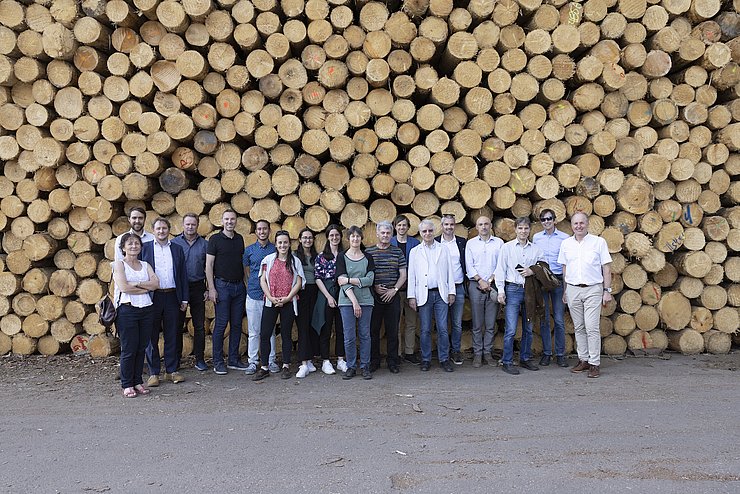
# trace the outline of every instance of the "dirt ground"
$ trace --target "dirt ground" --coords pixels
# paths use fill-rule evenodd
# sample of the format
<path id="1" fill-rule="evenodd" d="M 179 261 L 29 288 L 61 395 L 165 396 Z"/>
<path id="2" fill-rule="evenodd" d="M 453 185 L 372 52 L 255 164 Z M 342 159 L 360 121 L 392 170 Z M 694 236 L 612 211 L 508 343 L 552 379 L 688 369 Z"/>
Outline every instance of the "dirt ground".
<path id="1" fill-rule="evenodd" d="M 602 360 L 602 378 L 592 380 L 555 366 L 511 377 L 494 366 L 473 369 L 469 360 L 450 375 L 435 367 L 426 374 L 407 364 L 397 376 L 382 368 L 371 381 L 313 374 L 303 380 L 271 377 L 258 384 L 236 371 L 222 377 L 193 370 L 191 361 L 184 362 L 185 383 L 164 384 L 147 397 L 123 400 L 116 380 L 117 360 L 73 357 L 0 357 L 0 493 L 21 493 L 282 492 L 342 493 L 347 492 L 485 493 L 513 489 L 524 492 L 643 492 L 740 493 L 740 352 L 724 356 L 657 356 Z"/>

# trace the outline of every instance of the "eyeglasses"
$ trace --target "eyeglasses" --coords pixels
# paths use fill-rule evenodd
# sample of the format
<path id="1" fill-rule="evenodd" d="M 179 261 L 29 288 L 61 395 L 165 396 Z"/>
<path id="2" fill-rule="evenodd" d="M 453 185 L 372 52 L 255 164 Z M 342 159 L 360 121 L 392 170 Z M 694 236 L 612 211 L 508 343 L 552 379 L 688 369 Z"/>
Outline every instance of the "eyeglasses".
<path id="1" fill-rule="evenodd" d="M 552 217 L 543 217 L 539 219 L 543 222 L 549 221 L 553 221 L 555 219 Z"/>

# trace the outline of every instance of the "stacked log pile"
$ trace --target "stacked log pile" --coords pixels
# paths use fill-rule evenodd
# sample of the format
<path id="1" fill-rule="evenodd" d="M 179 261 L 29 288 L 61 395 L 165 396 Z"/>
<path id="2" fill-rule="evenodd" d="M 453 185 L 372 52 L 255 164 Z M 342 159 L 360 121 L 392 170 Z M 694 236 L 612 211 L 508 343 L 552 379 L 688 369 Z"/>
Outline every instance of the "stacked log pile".
<path id="1" fill-rule="evenodd" d="M 740 0 L 588 0 L 580 3 L 561 0 L 407 0 L 400 4 L 341 0 L 36 0 L 0 0 L 0 224 L 3 252 L 0 276 L 0 352 L 53 354 L 89 344 L 103 354 L 116 351 L 115 340 L 105 336 L 92 306 L 106 292 L 114 237 L 129 228 L 124 213 L 137 204 L 172 220 L 177 234 L 183 213 L 200 214 L 200 232 L 206 235 L 218 227 L 222 210 L 231 207 L 239 213 L 238 230 L 251 242 L 252 221 L 263 218 L 295 235 L 304 225 L 319 233 L 331 222 L 363 226 L 372 244 L 375 223 L 406 212 L 417 225 L 419 218 L 455 213 L 465 232 L 482 212 L 493 217 L 497 236 L 513 239 L 513 218 L 553 208 L 562 229 L 569 232 L 567 220 L 576 210 L 589 213 L 591 232 L 605 236 L 614 259 L 614 303 L 603 310 L 604 353 L 612 354 L 666 347 L 685 352 L 727 352 L 739 324 L 740 290 L 740 98 Z"/>

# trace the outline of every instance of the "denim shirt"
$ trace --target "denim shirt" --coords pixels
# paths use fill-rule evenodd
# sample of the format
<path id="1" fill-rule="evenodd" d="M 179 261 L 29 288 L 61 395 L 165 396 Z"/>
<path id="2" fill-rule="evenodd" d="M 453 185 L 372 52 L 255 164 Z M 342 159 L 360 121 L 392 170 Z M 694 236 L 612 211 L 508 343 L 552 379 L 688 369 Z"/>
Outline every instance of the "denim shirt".
<path id="1" fill-rule="evenodd" d="M 207 251 L 208 241 L 199 235 L 196 238 L 192 245 L 187 240 L 183 233 L 170 241 L 181 246 L 185 255 L 185 262 L 189 283 L 201 282 L 205 280 L 205 264 Z"/>
<path id="2" fill-rule="evenodd" d="M 562 265 L 558 261 L 558 257 L 562 241 L 568 238 L 568 235 L 556 229 L 549 235 L 544 231 L 536 233 L 533 237 L 532 243 L 544 252 L 545 259 L 554 275 L 562 275 Z"/>
<path id="3" fill-rule="evenodd" d="M 261 287 L 259 278 L 261 270 L 261 266 L 262 262 L 268 255 L 276 252 L 275 245 L 269 242 L 263 247 L 258 241 L 245 248 L 242 260 L 243 266 L 249 268 L 249 276 L 247 286 L 247 294 L 250 299 L 255 300 L 263 300 L 264 294 Z"/>

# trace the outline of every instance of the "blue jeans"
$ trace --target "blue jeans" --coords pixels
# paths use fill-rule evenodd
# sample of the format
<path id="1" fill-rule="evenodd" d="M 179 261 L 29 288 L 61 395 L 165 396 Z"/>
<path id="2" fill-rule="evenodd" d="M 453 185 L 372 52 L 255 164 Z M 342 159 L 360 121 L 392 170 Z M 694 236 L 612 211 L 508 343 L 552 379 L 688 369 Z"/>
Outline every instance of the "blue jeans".
<path id="1" fill-rule="evenodd" d="M 460 352 L 462 331 L 462 318 L 465 300 L 465 296 L 464 283 L 456 284 L 456 296 L 454 304 L 449 308 L 450 322 L 450 350 L 453 352 Z"/>
<path id="2" fill-rule="evenodd" d="M 552 307 L 554 319 L 555 353 L 556 356 L 565 356 L 565 350 L 564 305 L 562 299 L 564 289 L 562 285 L 549 292 L 543 290 L 542 293 L 544 301 L 544 316 L 540 324 L 540 330 L 542 341 L 544 355 L 552 356 L 552 339 L 550 331 L 550 312 Z"/>
<path id="3" fill-rule="evenodd" d="M 215 283 L 218 299 L 215 305 L 215 318 L 212 337 L 213 347 L 213 365 L 224 364 L 223 351 L 224 334 L 227 324 L 230 328 L 229 339 L 228 364 L 235 364 L 239 362 L 239 350 L 246 297 L 246 288 L 242 282 L 233 283 L 216 278 Z"/>
<path id="4" fill-rule="evenodd" d="M 432 316 L 435 320 L 437 329 L 437 342 L 438 358 L 439 362 L 443 362 L 449 359 L 449 339 L 447 329 L 448 305 L 446 296 L 443 297 L 437 289 L 428 290 L 428 298 L 425 304 L 418 308 L 421 330 L 420 339 L 421 359 L 425 362 L 430 362 L 432 357 Z"/>
<path id="5" fill-rule="evenodd" d="M 142 378 L 145 350 L 150 340 L 151 330 L 153 322 L 153 314 L 151 306 L 140 308 L 125 304 L 118 306 L 115 323 L 121 345 L 120 366 L 121 385 L 123 389 L 144 383 Z"/>
<path id="6" fill-rule="evenodd" d="M 357 324 L 357 334 L 359 335 L 360 351 L 360 369 L 369 369 L 371 353 L 371 344 L 370 325 L 372 317 L 373 306 L 367 305 L 361 305 L 362 312 L 360 318 L 356 318 L 352 306 L 339 306 L 344 332 L 344 344 L 346 357 L 346 361 L 348 368 L 357 369 L 357 358 L 356 335 L 355 328 Z"/>
<path id="7" fill-rule="evenodd" d="M 513 364 L 513 348 L 518 318 L 521 312 L 522 320 L 522 337 L 520 343 L 520 361 L 528 361 L 531 355 L 532 333 L 532 329 L 531 324 L 527 321 L 527 317 L 525 305 L 525 291 L 523 286 L 508 283 L 505 287 L 505 322 L 504 349 L 502 361 L 503 364 Z"/>

